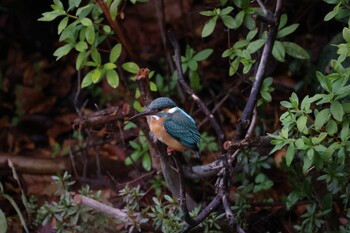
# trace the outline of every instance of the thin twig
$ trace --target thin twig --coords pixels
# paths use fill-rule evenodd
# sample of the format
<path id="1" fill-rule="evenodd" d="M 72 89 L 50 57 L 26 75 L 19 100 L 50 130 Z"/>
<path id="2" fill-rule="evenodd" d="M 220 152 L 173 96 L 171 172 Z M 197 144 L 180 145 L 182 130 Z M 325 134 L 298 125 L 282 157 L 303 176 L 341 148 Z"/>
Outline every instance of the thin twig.
<path id="1" fill-rule="evenodd" d="M 220 142 L 223 140 L 224 136 L 223 132 L 220 126 L 212 114 L 207 107 L 201 100 L 194 92 L 192 88 L 187 84 L 184 78 L 181 63 L 181 59 L 180 48 L 174 34 L 170 31 L 169 30 L 168 35 L 169 39 L 172 44 L 174 48 L 175 56 L 175 63 L 177 71 L 178 77 L 179 82 L 182 87 L 195 101 L 206 116 L 209 117 L 211 123 L 214 129 L 215 130 Z"/>
<path id="2" fill-rule="evenodd" d="M 264 3 L 260 0 L 257 0 L 258 3 L 260 7 L 263 11 L 266 16 L 267 14 L 268 16 L 269 12 L 266 7 Z"/>
<path id="3" fill-rule="evenodd" d="M 237 126 L 236 140 L 239 140 L 245 137 L 248 128 L 251 123 L 252 115 L 254 109 L 257 101 L 264 78 L 265 73 L 267 66 L 274 44 L 276 36 L 278 31 L 279 15 L 281 5 L 280 0 L 277 0 L 276 6 L 276 10 L 274 16 L 274 24 L 269 27 L 267 39 L 261 57 L 259 65 L 257 71 L 255 75 L 255 79 L 248 101 Z"/>

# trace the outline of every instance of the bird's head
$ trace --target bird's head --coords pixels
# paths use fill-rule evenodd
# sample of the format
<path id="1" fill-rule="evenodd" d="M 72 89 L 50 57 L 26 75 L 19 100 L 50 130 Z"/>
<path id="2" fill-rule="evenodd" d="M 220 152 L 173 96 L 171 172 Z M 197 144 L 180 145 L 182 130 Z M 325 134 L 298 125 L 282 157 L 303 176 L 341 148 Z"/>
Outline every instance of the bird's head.
<path id="1" fill-rule="evenodd" d="M 165 110 L 176 108 L 177 106 L 170 98 L 166 97 L 159 97 L 151 102 L 151 103 L 147 108 L 145 111 L 135 115 L 129 119 L 131 120 L 137 117 L 143 116 L 156 115 L 164 111 Z"/>

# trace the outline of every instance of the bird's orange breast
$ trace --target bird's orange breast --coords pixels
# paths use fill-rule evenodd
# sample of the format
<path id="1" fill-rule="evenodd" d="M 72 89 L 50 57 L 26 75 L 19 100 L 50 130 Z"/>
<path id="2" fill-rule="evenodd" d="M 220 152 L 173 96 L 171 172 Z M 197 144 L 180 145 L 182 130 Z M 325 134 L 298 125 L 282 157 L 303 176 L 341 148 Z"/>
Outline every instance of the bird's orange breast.
<path id="1" fill-rule="evenodd" d="M 167 132 L 164 127 L 163 123 L 165 119 L 165 117 L 161 117 L 159 118 L 152 116 L 151 116 L 149 120 L 149 126 L 151 131 L 155 137 L 159 140 L 164 143 L 171 148 L 178 151 L 183 151 L 187 149 L 189 149 L 188 148 L 184 146 L 178 141 L 169 134 Z"/>

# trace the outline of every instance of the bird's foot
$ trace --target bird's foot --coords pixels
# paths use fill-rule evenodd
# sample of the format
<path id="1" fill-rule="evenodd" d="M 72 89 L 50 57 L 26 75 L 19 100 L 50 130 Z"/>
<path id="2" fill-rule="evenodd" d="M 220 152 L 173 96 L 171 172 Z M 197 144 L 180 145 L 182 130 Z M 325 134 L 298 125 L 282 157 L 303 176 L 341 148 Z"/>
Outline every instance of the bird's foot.
<path id="1" fill-rule="evenodd" d="M 177 150 L 172 149 L 174 148 L 168 147 L 167 148 L 167 154 L 170 155 L 176 151 Z"/>

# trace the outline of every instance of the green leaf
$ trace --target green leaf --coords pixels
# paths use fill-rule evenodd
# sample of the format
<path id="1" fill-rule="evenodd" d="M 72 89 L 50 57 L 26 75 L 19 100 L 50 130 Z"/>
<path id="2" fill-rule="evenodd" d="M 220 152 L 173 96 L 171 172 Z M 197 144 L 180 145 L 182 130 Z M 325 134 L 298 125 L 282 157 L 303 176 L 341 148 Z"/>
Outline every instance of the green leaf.
<path id="1" fill-rule="evenodd" d="M 273 51 L 272 49 L 272 54 L 276 60 L 280 62 L 284 62 L 285 56 L 285 50 L 282 43 L 281 42 L 276 40 L 274 44 Z"/>
<path id="2" fill-rule="evenodd" d="M 76 60 L 76 69 L 79 70 L 80 70 L 82 66 L 86 60 L 87 56 L 87 52 L 85 51 L 83 51 L 79 53 Z"/>
<path id="3" fill-rule="evenodd" d="M 229 73 L 229 77 L 230 76 L 234 75 L 237 71 L 240 63 L 239 60 L 238 56 L 237 58 L 234 59 L 233 62 L 230 63 Z"/>
<path id="4" fill-rule="evenodd" d="M 253 41 L 249 43 L 246 49 L 250 54 L 252 54 L 259 50 L 266 42 L 266 40 L 264 39 L 260 39 Z"/>
<path id="5" fill-rule="evenodd" d="M 68 11 L 79 6 L 81 2 L 81 0 L 69 0 L 69 5 L 68 3 L 69 7 Z"/>
<path id="6" fill-rule="evenodd" d="M 111 63 L 115 63 L 119 57 L 121 53 L 122 47 L 121 43 L 119 43 L 115 45 L 112 49 L 109 56 L 109 60 Z"/>
<path id="7" fill-rule="evenodd" d="M 69 43 L 69 44 L 64 45 L 56 50 L 53 55 L 57 57 L 56 60 L 58 60 L 62 57 L 68 54 L 74 46 L 74 45 Z"/>
<path id="8" fill-rule="evenodd" d="M 293 190 L 295 191 L 290 192 L 287 197 L 286 200 L 286 206 L 288 210 L 299 200 L 302 198 L 303 198 L 303 194 L 299 191 Z"/>
<path id="9" fill-rule="evenodd" d="M 147 153 L 145 154 L 144 155 L 142 161 L 142 165 L 143 167 L 146 171 L 150 171 L 152 167 L 151 158 L 151 156 Z"/>
<path id="10" fill-rule="evenodd" d="M 140 158 L 142 154 L 141 155 L 140 151 L 136 151 L 134 152 L 128 157 L 124 160 L 125 165 L 129 166 L 130 165 L 132 164 Z"/>
<path id="11" fill-rule="evenodd" d="M 213 53 L 213 49 L 208 48 L 210 49 L 205 49 L 201 51 L 194 55 L 192 59 L 196 61 L 202 61 L 206 59 Z"/>
<path id="12" fill-rule="evenodd" d="M 232 48 L 235 49 L 240 49 L 246 47 L 249 43 L 249 41 L 247 40 L 240 40 L 238 41 L 234 44 Z"/>
<path id="13" fill-rule="evenodd" d="M 226 27 L 232 29 L 236 29 L 237 27 L 236 21 L 235 20 L 232 16 L 226 15 L 222 15 L 221 18 L 223 22 Z"/>
<path id="14" fill-rule="evenodd" d="M 272 101 L 272 97 L 270 93 L 266 91 L 261 90 L 260 92 L 263 99 L 267 102 L 271 102 Z"/>
<path id="15" fill-rule="evenodd" d="M 337 15 L 339 8 L 335 9 L 337 8 L 335 8 L 327 14 L 324 18 L 324 21 L 328 21 L 335 17 Z"/>
<path id="16" fill-rule="evenodd" d="M 86 74 L 82 82 L 81 83 L 81 88 L 84 88 L 91 85 L 92 84 L 92 80 L 91 78 L 92 74 L 91 70 L 90 72 Z"/>
<path id="17" fill-rule="evenodd" d="M 63 5 L 61 1 L 59 0 L 53 0 L 54 6 L 58 8 L 59 9 L 63 9 L 64 6 Z M 53 7 L 53 5 L 50 6 Z"/>
<path id="18" fill-rule="evenodd" d="M 327 137 L 327 133 L 325 132 L 323 132 L 319 134 L 318 137 L 312 137 L 311 140 L 312 144 L 315 145 L 319 144 L 320 143 Z"/>
<path id="19" fill-rule="evenodd" d="M 287 143 L 283 142 L 282 142 L 279 140 L 272 140 L 271 143 L 276 145 L 275 146 L 272 150 L 271 150 L 269 154 L 273 154 L 274 152 L 278 151 L 284 147 Z"/>
<path id="20" fill-rule="evenodd" d="M 341 104 L 337 101 L 332 101 L 330 107 L 330 111 L 334 119 L 338 121 L 342 121 L 344 114 L 344 110 Z"/>
<path id="21" fill-rule="evenodd" d="M 284 28 L 279 31 L 278 32 L 276 38 L 278 39 L 282 37 L 284 37 L 292 33 L 298 28 L 299 24 L 294 24 L 290 25 Z"/>
<path id="22" fill-rule="evenodd" d="M 305 133 L 309 132 L 308 131 L 308 128 L 306 124 L 307 122 L 307 116 L 303 115 L 300 117 L 299 117 L 296 123 L 297 124 L 297 128 L 300 132 Z"/>
<path id="23" fill-rule="evenodd" d="M 258 29 L 256 28 L 253 30 L 249 31 L 249 32 L 246 37 L 246 40 L 250 41 L 255 37 L 258 32 Z"/>
<path id="24" fill-rule="evenodd" d="M 295 146 L 297 149 L 304 150 L 307 148 L 305 144 L 303 139 L 302 138 L 298 138 L 295 142 Z"/>
<path id="25" fill-rule="evenodd" d="M 136 99 L 140 97 L 141 97 L 141 93 L 139 89 L 137 88 L 135 91 L 135 97 Z"/>
<path id="26" fill-rule="evenodd" d="M 244 66 L 243 69 L 243 74 L 247 74 L 251 69 L 252 65 L 252 63 L 246 63 L 242 62 Z"/>
<path id="27" fill-rule="evenodd" d="M 94 3 L 89 3 L 91 4 L 88 4 L 82 7 L 79 7 L 76 12 L 76 16 L 80 17 L 78 18 L 83 18 L 85 17 L 91 12 L 95 5 Z"/>
<path id="28" fill-rule="evenodd" d="M 86 27 L 85 34 L 86 41 L 91 45 L 93 45 L 93 44 L 95 40 L 95 31 L 94 26 L 91 25 L 91 26 Z"/>
<path id="29" fill-rule="evenodd" d="M 303 168 L 302 169 L 304 174 L 307 174 L 309 169 L 313 164 L 313 160 L 312 160 L 307 157 L 303 159 L 305 160 L 304 161 Z M 311 150 L 307 150 L 310 151 L 314 151 L 313 149 L 309 149 Z"/>
<path id="30" fill-rule="evenodd" d="M 312 148 L 311 148 L 307 150 L 307 158 L 312 161 L 314 157 L 315 152 L 314 154 L 315 150 Z"/>
<path id="31" fill-rule="evenodd" d="M 107 70 L 115 69 L 117 66 L 113 63 L 105 63 L 103 67 Z"/>
<path id="32" fill-rule="evenodd" d="M 278 30 L 280 30 L 286 25 L 288 18 L 287 14 L 282 14 L 280 18 L 280 20 Z"/>
<path id="33" fill-rule="evenodd" d="M 336 134 L 338 132 L 338 128 L 337 124 L 334 120 L 330 120 L 326 125 L 326 131 L 328 134 L 328 135 L 332 136 Z"/>
<path id="34" fill-rule="evenodd" d="M 350 121 L 346 120 L 342 123 L 342 127 L 341 127 L 342 129 L 340 133 L 340 138 L 342 142 L 346 142 L 348 139 L 350 135 L 349 134 L 349 122 Z"/>
<path id="35" fill-rule="evenodd" d="M 230 49 L 226 49 L 222 54 L 222 56 L 223 58 L 231 56 L 234 52 L 233 49 L 229 48 Z"/>
<path id="36" fill-rule="evenodd" d="M 312 102 L 312 99 L 308 97 L 310 96 L 306 95 L 302 101 L 300 105 L 300 109 L 303 111 L 308 112 L 310 111 L 310 107 Z"/>
<path id="37" fill-rule="evenodd" d="M 287 149 L 285 157 L 286 159 L 286 165 L 289 167 L 291 164 L 294 158 L 294 154 L 295 148 L 294 144 L 290 144 Z"/>
<path id="38" fill-rule="evenodd" d="M 133 74 L 136 74 L 140 69 L 138 65 L 136 63 L 132 62 L 127 62 L 123 64 L 122 67 L 125 70 Z"/>
<path id="39" fill-rule="evenodd" d="M 154 92 L 158 91 L 157 90 L 157 86 L 154 82 L 150 81 L 150 90 Z"/>
<path id="40" fill-rule="evenodd" d="M 285 49 L 287 54 L 295 58 L 300 59 L 310 60 L 310 56 L 308 52 L 300 46 L 299 45 L 292 42 L 282 42 L 283 45 Z"/>
<path id="41" fill-rule="evenodd" d="M 7 226 L 8 228 L 7 223 L 6 217 L 2 210 L 0 208 L 0 224 L 1 228 L 0 229 L 0 233 L 6 233 L 7 231 Z"/>
<path id="42" fill-rule="evenodd" d="M 292 108 L 292 104 L 290 102 L 286 101 L 281 101 L 280 103 L 283 107 L 288 108 Z"/>
<path id="43" fill-rule="evenodd" d="M 101 65 L 101 56 L 96 47 L 92 47 L 91 50 L 91 56 L 94 62 L 99 65 L 100 63 Z"/>
<path id="44" fill-rule="evenodd" d="M 348 43 L 350 43 L 350 29 L 345 27 L 345 29 L 344 27 L 342 33 L 344 40 Z"/>
<path id="45" fill-rule="evenodd" d="M 118 8 L 121 2 L 121 0 L 113 0 L 113 1 L 110 6 L 109 9 L 111 17 L 113 20 L 114 22 L 116 19 L 116 17 L 118 13 Z"/>
<path id="46" fill-rule="evenodd" d="M 40 18 L 39 17 L 38 21 L 51 21 L 58 17 L 59 16 L 64 15 L 65 13 L 64 11 L 60 11 L 54 10 L 55 11 L 46 12 L 42 14 L 44 16 Z"/>
<path id="47" fill-rule="evenodd" d="M 218 16 L 215 16 L 209 20 L 204 26 L 202 30 L 201 37 L 202 35 L 202 38 L 206 37 L 212 34 L 215 28 Z"/>
<path id="48" fill-rule="evenodd" d="M 136 111 L 140 112 L 144 111 L 144 109 L 138 101 L 134 101 L 133 106 L 133 107 Z"/>
<path id="49" fill-rule="evenodd" d="M 199 13 L 204 16 L 210 16 L 208 17 L 212 16 L 216 16 L 216 13 L 213 11 L 203 11 L 199 12 Z"/>
<path id="50" fill-rule="evenodd" d="M 106 70 L 106 75 L 108 84 L 112 87 L 114 88 L 118 87 L 119 83 L 119 76 L 117 72 L 115 70 L 111 69 L 112 70 Z"/>
<path id="51" fill-rule="evenodd" d="M 198 63 L 194 60 L 189 60 L 188 63 L 188 67 L 189 67 L 191 71 L 197 71 L 198 67 Z"/>
<path id="52" fill-rule="evenodd" d="M 297 94 L 293 92 L 291 95 L 291 97 L 289 98 L 293 108 L 296 109 L 298 108 L 299 104 L 299 100 Z"/>
<path id="53" fill-rule="evenodd" d="M 66 28 L 68 23 L 69 17 L 64 17 L 66 18 L 63 18 L 60 22 L 58 26 L 58 34 L 59 34 Z"/>
<path id="54" fill-rule="evenodd" d="M 233 8 L 234 7 L 229 6 L 228 7 L 221 9 L 220 15 L 222 15 L 220 16 L 226 15 L 232 12 Z"/>
<path id="55" fill-rule="evenodd" d="M 243 10 L 242 10 L 236 15 L 235 19 L 236 23 L 236 26 L 237 28 L 241 26 L 244 20 L 245 15 L 245 11 Z"/>
<path id="56" fill-rule="evenodd" d="M 331 92 L 331 85 L 329 81 L 321 72 L 317 71 L 316 73 L 316 77 L 317 77 L 319 82 L 323 89 L 327 91 L 327 92 Z"/>
<path id="57" fill-rule="evenodd" d="M 88 47 L 87 43 L 84 41 L 80 41 L 75 45 L 75 49 L 79 52 L 85 51 Z"/>
<path id="58" fill-rule="evenodd" d="M 104 32 L 109 33 L 111 32 L 111 27 L 108 25 L 104 25 L 103 28 Z"/>
<path id="59" fill-rule="evenodd" d="M 202 87 L 200 83 L 200 80 L 198 72 L 190 72 L 189 78 L 190 82 L 190 86 L 196 91 L 199 91 Z"/>
<path id="60" fill-rule="evenodd" d="M 327 122 L 330 120 L 330 109 L 326 108 L 326 109 L 321 110 L 317 115 L 315 119 L 315 124 L 314 122 L 315 128 L 317 131 L 321 129 L 325 124 Z"/>
<path id="61" fill-rule="evenodd" d="M 91 19 L 87 18 L 81 18 L 80 20 L 81 24 L 87 27 L 90 26 L 92 26 L 92 22 Z"/>
<path id="62" fill-rule="evenodd" d="M 76 41 L 76 36 L 75 36 L 77 33 L 77 21 L 74 21 L 74 22 L 70 24 L 65 28 L 63 30 L 61 33 L 60 38 L 59 36 L 59 41 L 72 41 L 70 42 Z"/>
<path id="63" fill-rule="evenodd" d="M 94 68 L 96 69 L 92 70 L 92 74 L 91 78 L 93 83 L 96 83 L 100 81 L 101 77 L 101 75 L 102 73 L 100 68 Z"/>

